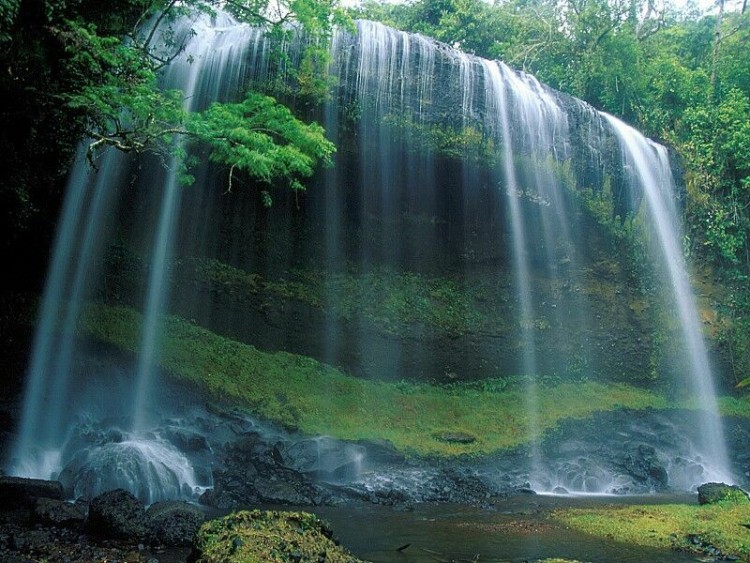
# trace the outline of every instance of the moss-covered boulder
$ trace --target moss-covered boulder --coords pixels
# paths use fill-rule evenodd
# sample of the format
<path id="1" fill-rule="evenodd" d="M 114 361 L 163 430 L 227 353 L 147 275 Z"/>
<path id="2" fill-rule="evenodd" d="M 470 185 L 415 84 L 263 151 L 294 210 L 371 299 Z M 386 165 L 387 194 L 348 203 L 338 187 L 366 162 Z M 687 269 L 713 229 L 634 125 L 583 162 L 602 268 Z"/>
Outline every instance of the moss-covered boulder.
<path id="1" fill-rule="evenodd" d="M 750 499 L 747 493 L 739 487 L 735 485 L 729 485 L 722 483 L 709 482 L 698 487 L 698 500 L 700 505 L 713 504 L 721 502 L 742 503 L 749 503 Z"/>
<path id="2" fill-rule="evenodd" d="M 355 563 L 362 562 L 337 544 L 329 527 L 316 516 L 308 513 L 252 510 L 237 512 L 223 518 L 207 522 L 200 529 L 195 543 L 198 563 L 282 563 L 291 562 L 296 563 L 324 561 L 328 563 Z"/>

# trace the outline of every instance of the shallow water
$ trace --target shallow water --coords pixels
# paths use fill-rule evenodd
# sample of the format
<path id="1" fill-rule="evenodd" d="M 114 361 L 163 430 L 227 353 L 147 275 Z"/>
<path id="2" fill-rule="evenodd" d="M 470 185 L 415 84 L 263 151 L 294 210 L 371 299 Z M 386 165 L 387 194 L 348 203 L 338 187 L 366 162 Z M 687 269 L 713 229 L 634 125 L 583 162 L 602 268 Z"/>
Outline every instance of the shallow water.
<path id="1" fill-rule="evenodd" d="M 517 562 L 554 557 L 593 562 L 670 563 L 707 560 L 698 556 L 666 550 L 648 549 L 610 542 L 569 530 L 547 518 L 549 511 L 558 508 L 607 504 L 697 502 L 694 496 L 607 497 L 558 497 L 529 495 L 499 501 L 491 510 L 461 505 L 417 505 L 406 510 L 374 505 L 313 508 L 313 512 L 329 522 L 341 543 L 359 557 L 376 563 L 462 562 Z"/>

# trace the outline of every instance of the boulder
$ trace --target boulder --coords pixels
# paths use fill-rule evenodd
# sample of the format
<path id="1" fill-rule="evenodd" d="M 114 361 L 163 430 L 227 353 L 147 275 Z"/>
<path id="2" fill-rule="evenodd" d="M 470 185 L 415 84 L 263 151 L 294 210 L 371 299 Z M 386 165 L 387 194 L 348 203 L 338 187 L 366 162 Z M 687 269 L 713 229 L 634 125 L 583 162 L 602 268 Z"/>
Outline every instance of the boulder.
<path id="1" fill-rule="evenodd" d="M 44 525 L 50 526 L 72 528 L 77 528 L 82 525 L 86 519 L 87 511 L 86 504 L 65 502 L 57 499 L 43 498 L 37 498 L 33 516 L 35 521 Z"/>
<path id="2" fill-rule="evenodd" d="M 360 440 L 356 443 L 365 449 L 367 462 L 370 463 L 391 464 L 404 462 L 405 458 L 404 454 L 398 450 L 389 440 L 383 439 L 371 439 L 367 440 Z"/>
<path id="3" fill-rule="evenodd" d="M 745 503 L 750 502 L 747 493 L 739 487 L 735 485 L 730 485 L 723 483 L 709 482 L 698 487 L 698 500 L 700 505 L 713 504 L 720 502 Z"/>
<path id="4" fill-rule="evenodd" d="M 91 533 L 100 536 L 128 540 L 143 540 L 147 535 L 146 514 L 144 504 L 129 492 L 121 488 L 113 491 L 105 492 L 92 500 L 89 507 L 88 526 Z"/>
<path id="5" fill-rule="evenodd" d="M 63 489 L 62 484 L 57 481 L 51 481 L 36 479 L 31 479 L 16 477 L 0 477 L 0 497 L 3 501 L 0 509 L 5 510 L 10 510 L 20 508 L 33 508 L 38 498 L 45 498 L 61 500 L 63 497 Z"/>
<path id="6" fill-rule="evenodd" d="M 155 542 L 161 545 L 173 547 L 178 546 L 191 546 L 201 525 L 206 519 L 204 513 L 196 506 L 186 502 L 178 501 L 165 501 L 156 503 L 150 506 L 146 513 L 147 524 L 150 535 Z"/>
<path id="7" fill-rule="evenodd" d="M 447 431 L 445 432 L 441 432 L 434 435 L 435 439 L 442 442 L 458 444 L 470 444 L 476 441 L 476 437 L 469 433 L 456 431 Z"/>
<path id="8" fill-rule="evenodd" d="M 166 437 L 175 447 L 184 452 L 193 452 L 210 451 L 210 446 L 205 436 L 194 431 L 177 427 L 169 427 L 165 433 Z"/>
<path id="9" fill-rule="evenodd" d="M 226 517 L 208 522 L 201 527 L 195 544 L 197 552 L 192 559 L 208 563 L 242 563 L 250 561 L 324 561 L 328 563 L 357 563 L 361 562 L 333 540 L 331 530 L 316 515 L 300 512 L 285 512 L 252 510 L 234 513 Z"/>
<path id="10" fill-rule="evenodd" d="M 613 460 L 623 472 L 634 479 L 636 483 L 640 484 L 652 490 L 666 490 L 669 484 L 669 476 L 666 468 L 654 447 L 644 443 L 637 444 L 626 443 L 622 445 L 623 452 L 619 452 L 613 456 Z"/>

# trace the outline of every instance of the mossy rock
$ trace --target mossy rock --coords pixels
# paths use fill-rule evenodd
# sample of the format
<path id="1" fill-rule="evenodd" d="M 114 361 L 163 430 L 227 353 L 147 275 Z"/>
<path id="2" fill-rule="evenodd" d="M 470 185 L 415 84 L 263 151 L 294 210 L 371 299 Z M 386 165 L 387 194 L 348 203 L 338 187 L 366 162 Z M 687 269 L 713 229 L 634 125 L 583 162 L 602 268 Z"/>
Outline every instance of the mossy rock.
<path id="1" fill-rule="evenodd" d="M 458 444 L 471 444 L 477 441 L 474 435 L 465 432 L 455 431 L 446 431 L 434 434 L 433 437 L 437 440 L 442 442 Z"/>
<path id="2" fill-rule="evenodd" d="M 308 513 L 252 510 L 237 512 L 223 518 L 207 522 L 199 530 L 196 542 L 197 563 L 282 563 L 291 562 L 362 563 L 337 544 L 329 527 L 316 516 Z"/>
<path id="3" fill-rule="evenodd" d="M 713 504 L 721 502 L 738 503 L 748 503 L 750 500 L 747 493 L 739 487 L 735 485 L 729 485 L 722 483 L 710 482 L 712 483 L 706 483 L 698 487 L 698 500 L 700 505 Z"/>

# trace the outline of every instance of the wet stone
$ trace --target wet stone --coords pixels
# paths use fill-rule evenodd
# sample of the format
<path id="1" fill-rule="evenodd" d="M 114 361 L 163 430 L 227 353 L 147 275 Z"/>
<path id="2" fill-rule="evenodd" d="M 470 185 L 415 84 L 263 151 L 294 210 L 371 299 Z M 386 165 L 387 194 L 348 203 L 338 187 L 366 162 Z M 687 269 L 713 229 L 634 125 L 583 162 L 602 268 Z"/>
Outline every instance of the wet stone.
<path id="1" fill-rule="evenodd" d="M 84 504 L 67 502 L 55 499 L 45 498 L 38 498 L 34 510 L 34 520 L 45 525 L 75 528 L 83 524 L 86 518 L 86 507 Z"/>

